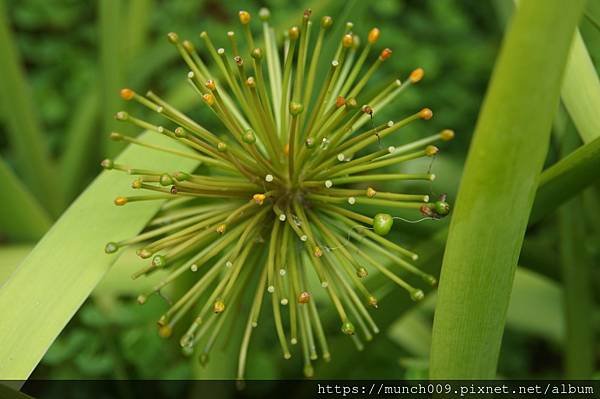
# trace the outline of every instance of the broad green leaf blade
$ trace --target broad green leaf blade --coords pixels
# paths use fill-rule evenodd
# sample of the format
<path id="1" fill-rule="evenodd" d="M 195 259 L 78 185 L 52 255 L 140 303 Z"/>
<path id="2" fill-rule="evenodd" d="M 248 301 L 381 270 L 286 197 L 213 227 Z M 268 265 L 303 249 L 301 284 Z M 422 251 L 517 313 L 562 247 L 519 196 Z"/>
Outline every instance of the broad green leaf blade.
<path id="1" fill-rule="evenodd" d="M 14 240 L 31 241 L 35 241 L 42 237 L 52 224 L 52 220 L 46 211 L 23 185 L 6 164 L 2 158 L 0 158 L 0 181 L 2 181 L 2 188 L 0 194 L 0 232 L 4 235 Z"/>
<path id="2" fill-rule="evenodd" d="M 579 31 L 577 31 L 574 37 L 569 59 L 565 73 L 562 91 L 562 99 L 564 104 L 576 127 L 578 132 L 584 143 L 588 143 L 596 138 L 600 137 L 600 92 L 600 81 L 588 52 Z"/>
<path id="3" fill-rule="evenodd" d="M 62 216 L 0 290 L 0 308 L 4 310 L 0 329 L 0 379 L 26 380 L 49 346 L 108 270 L 117 257 L 103 253 L 104 246 L 107 242 L 121 240 L 138 233 L 157 210 L 161 201 L 132 203 L 118 208 L 113 205 L 114 198 L 119 195 L 128 195 L 134 190 L 130 188 L 131 176 L 114 171 L 102 173 Z M 196 165 L 196 161 L 138 147 L 129 146 L 116 161 L 123 164 L 150 169 L 160 167 L 169 171 L 191 171 Z M 141 138 L 154 144 L 171 145 L 172 140 L 154 133 L 145 133 Z"/>
<path id="4" fill-rule="evenodd" d="M 520 4 L 505 39 L 475 131 L 451 222 L 440 281 L 438 304 L 433 328 L 430 377 L 436 379 L 477 379 L 494 378 L 514 273 L 539 177 L 547 151 L 553 115 L 557 109 L 562 76 L 573 35 L 586 1 L 580 0 L 572 1 L 567 9 L 560 0 L 531 0 Z"/>
<path id="5" fill-rule="evenodd" d="M 31 92 L 21 67 L 21 61 L 10 29 L 5 7 L 4 0 L 0 4 L 0 68 L 0 95 L 3 108 L 3 115 L 6 119 L 8 138 L 15 155 L 17 167 L 26 185 L 37 198 L 45 201 L 44 205 L 54 214 L 58 214 L 61 205 L 54 172 L 49 156 L 44 135 L 41 130 L 31 96 Z"/>

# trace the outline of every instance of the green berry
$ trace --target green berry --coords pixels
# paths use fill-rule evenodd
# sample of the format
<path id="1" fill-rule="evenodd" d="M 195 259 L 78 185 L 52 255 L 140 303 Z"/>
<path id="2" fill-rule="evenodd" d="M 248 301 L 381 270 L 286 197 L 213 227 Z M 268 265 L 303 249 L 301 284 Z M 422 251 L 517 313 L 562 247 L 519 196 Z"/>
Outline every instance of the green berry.
<path id="1" fill-rule="evenodd" d="M 105 249 L 105 253 L 110 254 L 117 252 L 119 248 L 117 243 L 113 242 L 110 242 L 106 244 Z"/>
<path id="2" fill-rule="evenodd" d="M 383 214 L 381 213 L 376 215 L 373 221 L 373 225 L 375 233 L 381 236 L 384 236 L 388 234 L 393 224 L 393 220 L 392 216 L 388 214 Z"/>
<path id="3" fill-rule="evenodd" d="M 355 329 L 353 324 L 351 322 L 347 321 L 345 321 L 342 325 L 341 330 L 344 334 L 348 335 L 352 335 L 355 333 Z"/>
<path id="4" fill-rule="evenodd" d="M 439 200 L 434 203 L 434 208 L 435 212 L 439 215 L 444 216 L 448 214 L 450 209 L 450 205 L 447 202 Z"/>
<path id="5" fill-rule="evenodd" d="M 253 144 L 256 142 L 256 138 L 253 131 L 250 129 L 248 129 L 244 134 L 242 137 L 242 138 L 244 142 L 249 144 Z"/>

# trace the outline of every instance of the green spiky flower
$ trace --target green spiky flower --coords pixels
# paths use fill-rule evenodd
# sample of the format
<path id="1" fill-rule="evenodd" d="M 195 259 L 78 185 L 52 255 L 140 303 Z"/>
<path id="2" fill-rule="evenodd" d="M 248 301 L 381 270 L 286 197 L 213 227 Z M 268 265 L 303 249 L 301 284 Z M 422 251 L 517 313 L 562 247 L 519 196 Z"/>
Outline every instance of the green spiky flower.
<path id="1" fill-rule="evenodd" d="M 382 208 L 404 208 L 432 218 L 444 217 L 450 210 L 444 196 L 430 203 L 429 195 L 376 191 L 381 182 L 408 180 L 432 181 L 435 175 L 389 173 L 379 169 L 423 157 L 434 157 L 439 150 L 431 143 L 453 139 L 450 129 L 396 148 L 382 146 L 386 138 L 410 123 L 433 117 L 427 107 L 399 120 L 376 125 L 372 119 L 387 104 L 423 77 L 423 69 L 415 69 L 404 82 L 395 79 L 370 98 L 364 91 L 376 71 L 393 53 L 387 47 L 372 57 L 380 31 L 372 28 L 362 50 L 349 22 L 341 39 L 331 38 L 339 43 L 327 71 L 317 71 L 324 42 L 333 22 L 331 17 L 322 17 L 314 46 L 309 46 L 313 27 L 310 10 L 305 11 L 300 24 L 286 31 L 283 50 L 277 45 L 267 9 L 260 12 L 264 37 L 261 43 L 252 36 L 249 12 L 238 13 L 246 45 L 239 44 L 233 31 L 228 33 L 232 49 L 215 48 L 206 31 L 200 34 L 207 58 L 201 58 L 194 45 L 171 32 L 168 37 L 190 69 L 187 79 L 222 125 L 211 130 L 183 114 L 150 91 L 145 97 L 125 88 L 120 92 L 123 99 L 136 101 L 165 117 L 169 125 L 157 126 L 120 111 L 117 119 L 168 137 L 187 147 L 188 151 L 153 146 L 115 132 L 110 138 L 166 151 L 197 160 L 204 166 L 193 174 L 179 171 L 142 170 L 105 160 L 102 166 L 136 175 L 132 188 L 156 193 L 115 199 L 116 206 L 138 201 L 166 200 L 163 208 L 143 233 L 126 241 L 107 243 L 106 252 L 112 253 L 125 246 L 136 245 L 138 255 L 148 263 L 134 278 L 166 268 L 168 275 L 150 291 L 138 297 L 140 304 L 182 276 L 196 280 L 192 287 L 172 304 L 158 322 L 160 336 L 169 337 L 178 321 L 191 316 L 192 322 L 180 338 L 180 344 L 188 354 L 201 342 L 201 358 L 206 360 L 217 339 L 237 320 L 246 324 L 239 356 L 239 378 L 243 378 L 248 344 L 263 308 L 270 307 L 283 356 L 290 359 L 293 346 L 299 344 L 306 376 L 312 374 L 311 362 L 320 355 L 327 361 L 330 355 L 318 308 L 332 305 L 339 317 L 341 332 L 352 336 L 357 345 L 379 331 L 366 307 L 377 308 L 377 300 L 363 284 L 369 271 L 378 271 L 400 286 L 415 300 L 423 298 L 423 292 L 398 276 L 394 268 L 420 276 L 427 284 L 435 284 L 436 280 L 413 265 L 418 255 L 385 238 L 397 218 L 377 211 Z M 358 207 L 372 210 L 365 214 L 354 211 Z M 315 83 L 319 74 L 325 75 L 318 87 Z M 315 297 L 330 299 L 318 303 Z"/>

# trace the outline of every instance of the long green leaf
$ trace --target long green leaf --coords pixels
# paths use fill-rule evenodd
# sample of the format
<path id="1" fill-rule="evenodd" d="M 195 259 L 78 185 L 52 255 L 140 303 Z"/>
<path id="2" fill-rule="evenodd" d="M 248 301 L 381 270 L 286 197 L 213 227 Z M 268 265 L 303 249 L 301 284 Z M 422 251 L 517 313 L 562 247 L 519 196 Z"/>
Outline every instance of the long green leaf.
<path id="1" fill-rule="evenodd" d="M 2 158 L 0 158 L 0 180 L 2 183 L 2 189 L 0 192 L 0 233 L 14 240 L 34 241 L 39 239 L 50 227 L 52 223 L 51 219 L 46 211 L 23 185 L 6 164 Z"/>
<path id="2" fill-rule="evenodd" d="M 11 33 L 5 7 L 4 0 L 0 0 L 0 95 L 4 110 L 3 114 L 6 119 L 8 138 L 15 155 L 17 167 L 27 186 L 38 199 L 44 200 L 48 210 L 57 215 L 60 209 L 60 197 L 57 189 L 54 169 L 49 157 L 45 138 L 42 133 L 33 104 L 31 90 L 26 81 L 19 54 L 15 46 L 14 39 Z"/>
<path id="3" fill-rule="evenodd" d="M 591 142 L 578 148 L 555 164 L 544 171 L 541 176 L 538 190 L 530 218 L 530 224 L 540 220 L 542 216 L 547 215 L 559 205 L 576 195 L 588 186 L 596 181 L 600 178 L 597 171 L 600 170 L 600 137 Z"/>
<path id="4" fill-rule="evenodd" d="M 106 136 L 117 127 L 114 118 L 115 113 L 119 110 L 121 100 L 118 95 L 123 83 L 122 54 L 124 38 L 121 27 L 124 20 L 121 10 L 123 4 L 118 0 L 103 0 L 98 2 L 99 25 L 100 39 L 100 55 L 101 67 L 100 71 L 101 91 L 101 105 L 102 128 Z M 118 144 L 109 140 L 103 140 L 104 147 L 103 152 L 105 156 L 114 156 L 118 150 Z"/>
<path id="5" fill-rule="evenodd" d="M 0 327 L 0 379 L 23 380 L 27 378 L 52 342 L 117 258 L 105 254 L 103 248 L 107 241 L 120 240 L 133 235 L 141 230 L 160 205 L 157 201 L 134 203 L 121 208 L 115 207 L 112 202 L 117 195 L 128 195 L 133 189 L 129 188 L 131 177 L 125 174 L 116 172 L 103 172 L 72 205 L 46 235 L 0 290 L 0 307 L 3 311 Z M 193 160 L 158 152 L 149 157 L 147 149 L 130 146 L 118 157 L 118 162 L 150 169 L 159 165 L 164 169 L 189 171 L 197 165 Z M 153 143 L 172 146 L 169 138 L 147 132 L 142 138 Z"/>
<path id="6" fill-rule="evenodd" d="M 567 8 L 560 0 L 533 0 L 522 3 L 515 15 L 501 50 L 475 131 L 451 223 L 440 281 L 439 296 L 433 329 L 430 376 L 436 379 L 474 379 L 495 377 L 498 357 L 515 269 L 532 205 L 539 175 L 547 152 L 551 123 L 558 104 L 562 76 L 571 40 L 585 3 L 581 0 L 572 1 Z"/>
<path id="7" fill-rule="evenodd" d="M 586 143 L 600 137 L 600 96 L 600 80 L 581 36 L 578 30 L 574 37 L 569 59 L 565 73 L 562 91 L 562 99 L 565 106 L 574 123 L 581 138 Z"/>
<path id="8" fill-rule="evenodd" d="M 60 173 L 63 195 L 66 201 L 70 201 L 76 196 L 86 174 L 90 169 L 88 160 L 94 159 L 92 150 L 97 143 L 97 138 L 95 134 L 97 131 L 98 109 L 99 100 L 98 90 L 94 87 L 77 105 L 76 110 L 73 114 L 73 118 L 67 130 L 65 150 L 61 159 L 60 168 Z"/>

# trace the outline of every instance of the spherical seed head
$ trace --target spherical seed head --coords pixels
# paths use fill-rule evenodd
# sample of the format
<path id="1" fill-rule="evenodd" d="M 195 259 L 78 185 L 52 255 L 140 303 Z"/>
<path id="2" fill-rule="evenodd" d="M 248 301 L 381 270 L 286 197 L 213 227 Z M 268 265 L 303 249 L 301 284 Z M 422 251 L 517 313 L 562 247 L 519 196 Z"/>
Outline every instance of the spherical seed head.
<path id="1" fill-rule="evenodd" d="M 372 28 L 368 35 L 368 41 L 371 45 L 372 44 L 376 43 L 380 36 L 380 30 L 377 28 Z"/>
<path id="2" fill-rule="evenodd" d="M 226 230 L 227 225 L 224 223 L 220 224 L 216 227 L 216 232 L 223 235 Z"/>
<path id="3" fill-rule="evenodd" d="M 159 336 L 162 338 L 169 338 L 172 334 L 172 329 L 170 326 L 166 325 L 162 326 L 159 326 L 158 331 Z"/>
<path id="4" fill-rule="evenodd" d="M 377 299 L 373 296 L 369 296 L 368 299 L 368 303 L 371 307 L 376 308 L 378 307 L 378 303 Z"/>
<path id="5" fill-rule="evenodd" d="M 159 181 L 162 186 L 169 186 L 173 184 L 174 183 L 173 179 L 170 175 L 166 174 L 162 174 L 164 175 L 161 175 Z"/>
<path id="6" fill-rule="evenodd" d="M 348 48 L 352 47 L 354 41 L 353 36 L 352 34 L 348 33 L 343 36 L 342 43 L 343 47 Z"/>
<path id="7" fill-rule="evenodd" d="M 431 119 L 433 115 L 433 112 L 428 108 L 423 108 L 419 113 L 419 117 L 422 119 L 427 120 Z"/>
<path id="8" fill-rule="evenodd" d="M 213 312 L 217 314 L 218 314 L 222 313 L 225 309 L 225 303 L 221 300 L 217 300 L 213 305 Z"/>
<path id="9" fill-rule="evenodd" d="M 186 130 L 181 127 L 176 127 L 178 128 L 175 128 L 174 132 L 177 138 L 183 138 L 187 136 L 187 134 Z"/>
<path id="10" fill-rule="evenodd" d="M 124 88 L 120 90 L 120 94 L 121 98 L 127 101 L 129 101 L 134 98 L 135 93 L 134 91 L 128 88 Z"/>
<path id="11" fill-rule="evenodd" d="M 342 325 L 341 330 L 344 334 L 348 335 L 352 335 L 355 333 L 355 329 L 353 324 L 351 322 L 347 321 L 345 321 Z"/>
<path id="12" fill-rule="evenodd" d="M 273 182 L 274 178 L 274 176 L 270 174 L 267 174 L 265 177 L 265 181 L 268 182 Z"/>
<path id="13" fill-rule="evenodd" d="M 212 80 L 210 79 L 206 81 L 205 85 L 209 90 L 214 91 L 216 88 L 216 83 Z"/>
<path id="14" fill-rule="evenodd" d="M 243 134 L 242 139 L 245 143 L 252 144 L 253 144 L 256 142 L 256 138 L 254 133 L 252 129 L 249 129 Z"/>
<path id="15" fill-rule="evenodd" d="M 449 129 L 444 129 L 440 134 L 440 138 L 445 141 L 449 141 L 453 139 L 455 135 L 454 131 Z"/>
<path id="16" fill-rule="evenodd" d="M 346 104 L 346 101 L 344 97 L 342 96 L 338 96 L 336 99 L 335 105 L 338 109 Z"/>
<path id="17" fill-rule="evenodd" d="M 295 116 L 299 114 L 303 111 L 303 105 L 299 103 L 295 102 L 291 102 L 289 107 L 290 113 L 293 116 Z"/>
<path id="18" fill-rule="evenodd" d="M 412 83 L 416 83 L 420 81 L 423 77 L 424 76 L 424 72 L 423 68 L 418 68 L 411 72 L 409 78 Z"/>
<path id="19" fill-rule="evenodd" d="M 105 245 L 105 253 L 110 254 L 117 252 L 119 248 L 118 244 L 114 242 L 110 242 Z"/>
<path id="20" fill-rule="evenodd" d="M 392 54 L 392 50 L 388 48 L 386 48 L 382 50 L 379 57 L 380 60 L 383 61 L 387 60 Z"/>
<path id="21" fill-rule="evenodd" d="M 333 22 L 333 21 L 332 17 L 328 16 L 324 16 L 321 20 L 321 27 L 324 29 L 328 29 L 332 26 Z"/>
<path id="22" fill-rule="evenodd" d="M 423 291 L 419 289 L 414 289 L 416 290 L 411 291 L 410 295 L 412 300 L 415 301 L 419 301 L 423 299 L 424 297 L 424 293 Z"/>
<path id="23" fill-rule="evenodd" d="M 259 10 L 259 18 L 263 21 L 268 21 L 270 17 L 270 10 L 264 7 Z"/>
<path id="24" fill-rule="evenodd" d="M 167 37 L 170 43 L 175 44 L 177 44 L 179 40 L 177 33 L 173 32 L 169 32 L 167 35 Z"/>
<path id="25" fill-rule="evenodd" d="M 104 169 L 109 170 L 113 169 L 114 166 L 114 162 L 110 159 L 104 159 L 101 163 L 101 165 Z"/>
<path id="26" fill-rule="evenodd" d="M 209 93 L 204 93 L 202 97 L 206 104 L 210 106 L 214 105 L 215 100 L 213 95 Z"/>
<path id="27" fill-rule="evenodd" d="M 292 26 L 288 31 L 288 33 L 289 39 L 293 41 L 298 39 L 300 32 L 300 30 L 298 26 Z"/>
<path id="28" fill-rule="evenodd" d="M 217 148 L 219 152 L 226 152 L 227 150 L 227 144 L 223 142 L 219 142 L 217 145 Z"/>
<path id="29" fill-rule="evenodd" d="M 356 271 L 356 273 L 359 278 L 363 278 L 368 276 L 368 272 L 367 269 L 361 266 Z"/>
<path id="30" fill-rule="evenodd" d="M 137 298 L 137 302 L 141 305 L 142 305 L 146 302 L 147 298 L 145 295 L 139 295 Z"/>
<path id="31" fill-rule="evenodd" d="M 305 304 L 309 302 L 311 296 L 309 292 L 305 291 L 302 291 L 298 296 L 298 303 L 303 304 Z"/>
<path id="32" fill-rule="evenodd" d="M 369 198 L 373 198 L 378 193 L 373 188 L 369 187 L 368 186 L 366 194 Z"/>
<path id="33" fill-rule="evenodd" d="M 365 114 L 372 115 L 374 111 L 373 110 L 369 105 L 364 105 L 362 108 L 362 110 Z"/>
<path id="34" fill-rule="evenodd" d="M 262 59 L 263 54 L 261 49 L 259 48 L 254 48 L 251 53 L 252 58 L 258 60 Z"/>
<path id="35" fill-rule="evenodd" d="M 425 150 L 426 155 L 428 156 L 432 156 L 436 155 L 439 151 L 439 148 L 433 145 L 428 145 Z"/>
<path id="36" fill-rule="evenodd" d="M 166 257 L 163 255 L 155 255 L 152 260 L 152 264 L 153 266 L 158 268 L 166 266 L 167 262 Z"/>
<path id="37" fill-rule="evenodd" d="M 305 140 L 305 144 L 307 148 L 314 148 L 315 144 L 316 144 L 314 138 L 310 137 L 309 137 Z"/>
<path id="38" fill-rule="evenodd" d="M 393 224 L 393 217 L 388 214 L 378 213 L 380 214 L 376 214 L 373 220 L 373 226 L 375 233 L 381 236 L 384 236 L 388 234 Z"/>
<path id="39" fill-rule="evenodd" d="M 123 136 L 124 137 L 122 134 L 115 132 L 111 132 L 109 136 L 110 139 L 114 141 L 119 141 L 123 140 Z"/>
<path id="40" fill-rule="evenodd" d="M 450 204 L 445 201 L 437 200 L 439 201 L 434 202 L 433 209 L 438 215 L 445 216 L 449 213 L 450 209 Z"/>
<path id="41" fill-rule="evenodd" d="M 126 204 L 128 202 L 126 197 L 119 196 L 115 198 L 114 203 L 114 204 L 118 206 L 122 206 Z"/>
<path id="42" fill-rule="evenodd" d="M 263 194 L 259 193 L 253 195 L 253 200 L 259 205 L 263 205 L 264 201 L 266 198 L 267 197 Z"/>
<path id="43" fill-rule="evenodd" d="M 239 10 L 239 19 L 241 24 L 246 25 L 250 23 L 251 17 L 250 13 L 246 11 L 241 10 L 240 12 Z"/>

